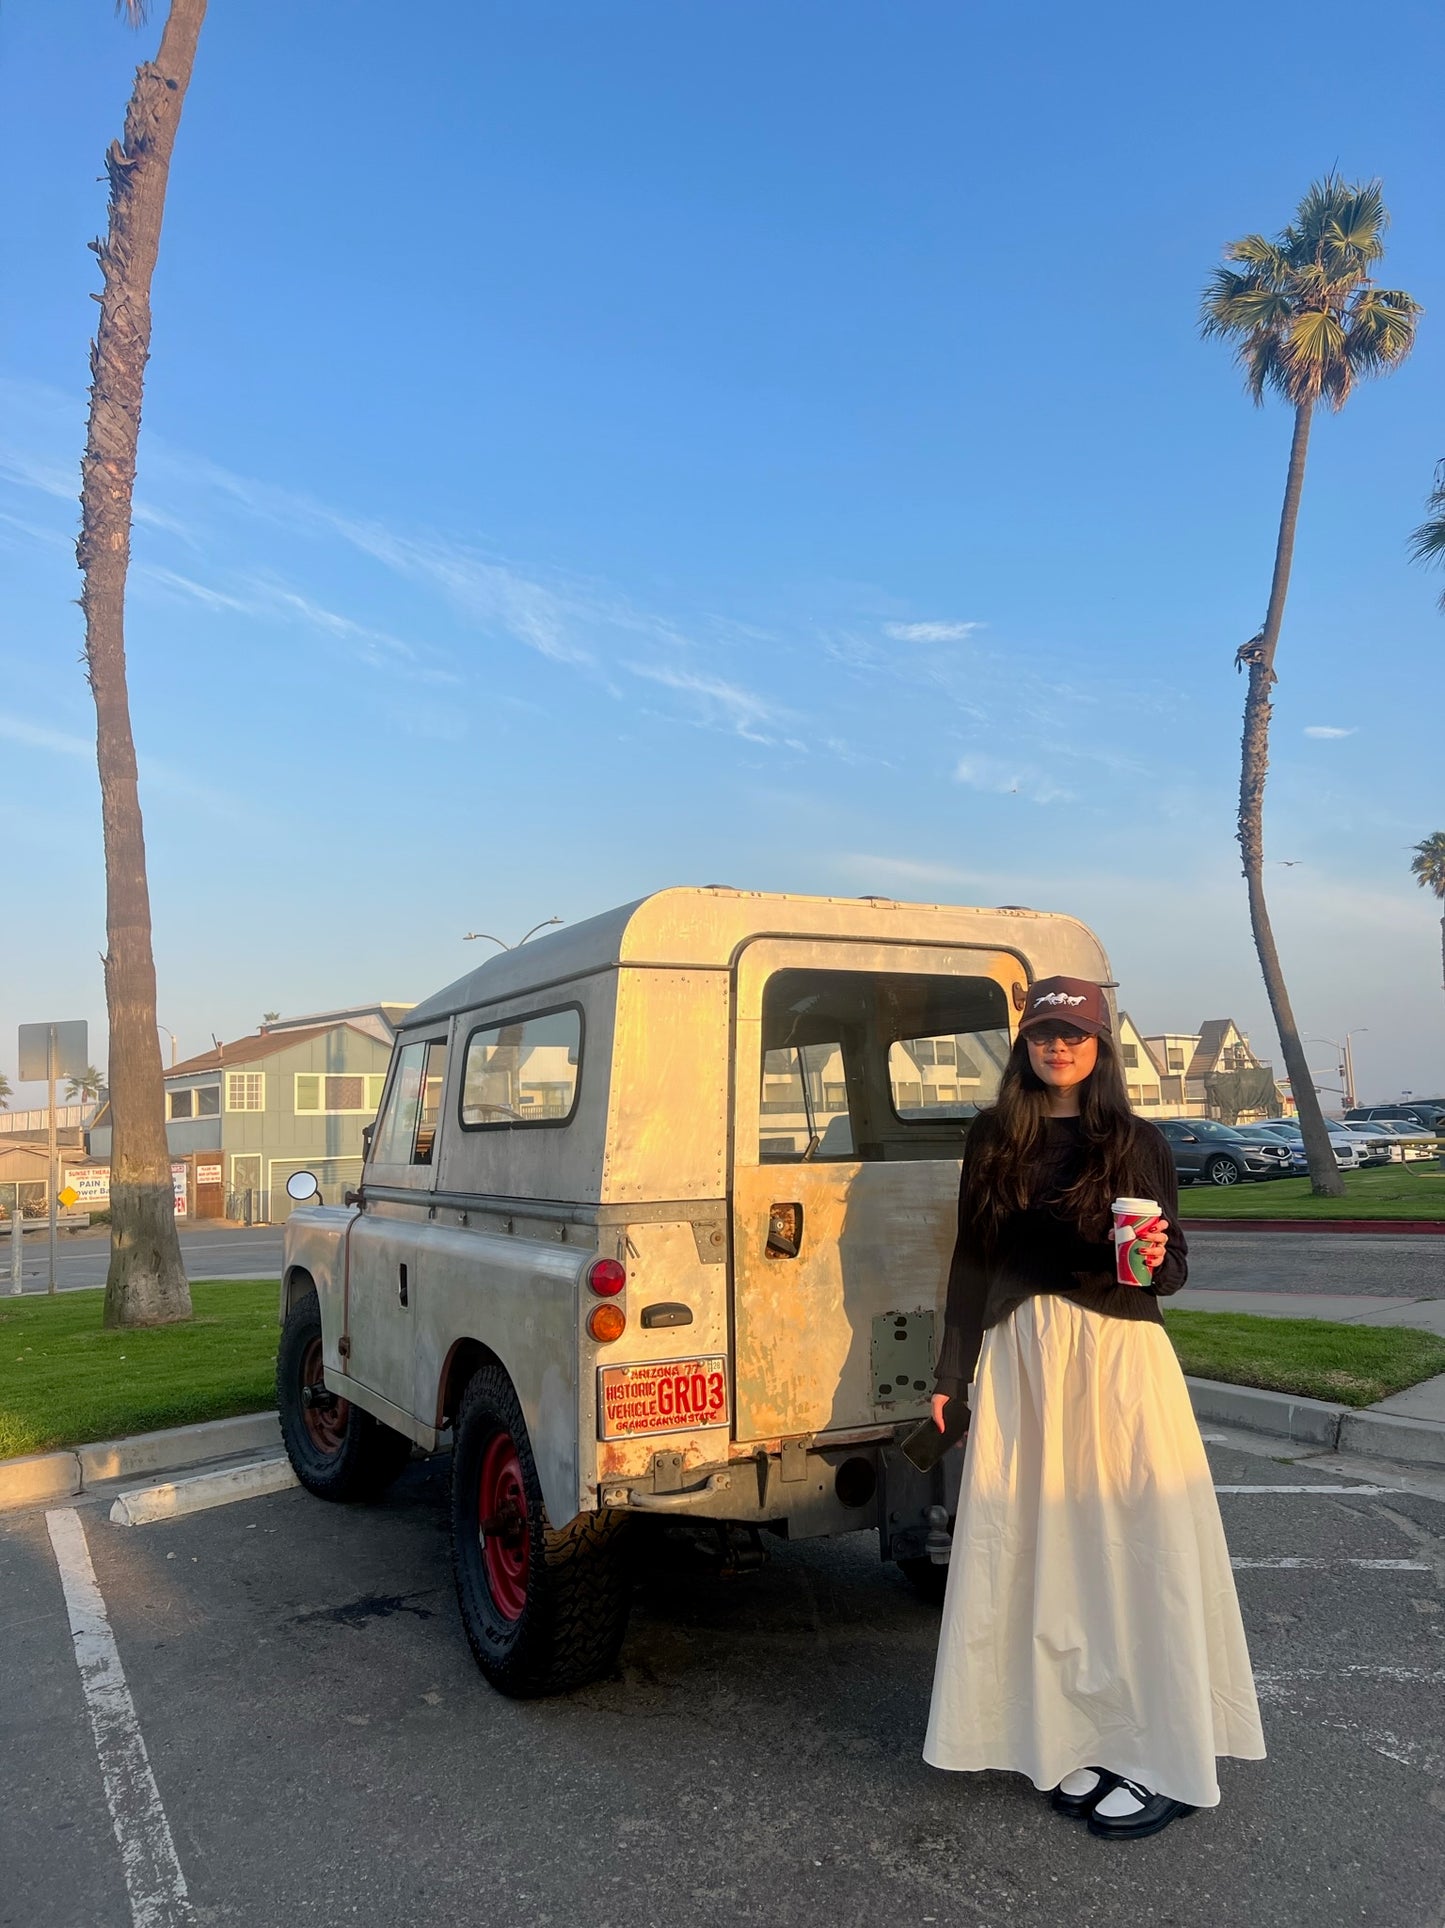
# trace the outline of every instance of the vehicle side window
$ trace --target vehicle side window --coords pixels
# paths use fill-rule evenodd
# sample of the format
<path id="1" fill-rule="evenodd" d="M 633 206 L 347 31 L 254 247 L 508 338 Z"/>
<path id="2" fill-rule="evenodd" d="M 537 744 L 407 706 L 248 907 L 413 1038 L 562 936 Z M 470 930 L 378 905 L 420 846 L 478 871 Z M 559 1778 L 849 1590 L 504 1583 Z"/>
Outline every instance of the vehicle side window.
<path id="1" fill-rule="evenodd" d="M 476 1028 L 466 1038 L 459 1118 L 465 1130 L 566 1125 L 575 1113 L 580 1077 L 582 1046 L 582 1013 L 576 1005 Z"/>
<path id="2" fill-rule="evenodd" d="M 432 1162 L 445 1071 L 446 1041 L 430 1040 L 408 1044 L 401 1049 L 384 1110 L 377 1126 L 370 1153 L 373 1162 L 397 1165 L 426 1165 Z"/>

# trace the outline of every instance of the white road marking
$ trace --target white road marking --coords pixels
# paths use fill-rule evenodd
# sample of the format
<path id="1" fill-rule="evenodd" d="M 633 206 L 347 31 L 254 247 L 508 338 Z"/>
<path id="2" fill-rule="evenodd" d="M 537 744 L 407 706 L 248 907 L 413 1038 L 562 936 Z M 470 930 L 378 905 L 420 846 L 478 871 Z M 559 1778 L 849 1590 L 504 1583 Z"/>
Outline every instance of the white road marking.
<path id="1" fill-rule="evenodd" d="M 1227 1443 L 1227 1436 L 1211 1433 L 1201 1433 L 1200 1438 L 1203 1443 Z"/>
<path id="2" fill-rule="evenodd" d="M 1307 1485 L 1241 1485 L 1221 1484 L 1214 1487 L 1216 1494 L 1351 1494 L 1374 1495 L 1396 1492 L 1396 1488 L 1374 1485 L 1339 1485 L 1329 1484 Z"/>
<path id="3" fill-rule="evenodd" d="M 58 1565 L 80 1674 L 100 1765 L 105 1794 L 120 1852 L 134 1928 L 194 1928 L 195 1918 L 184 1879 L 90 1557 L 80 1516 L 74 1509 L 56 1509 L 46 1513 L 47 1528 Z"/>
<path id="4" fill-rule="evenodd" d="M 1338 1559 L 1289 1557 L 1270 1559 L 1235 1558 L 1230 1563 L 1235 1570 L 1310 1570 L 1342 1567 L 1365 1570 L 1416 1572 L 1429 1572 L 1433 1570 L 1428 1563 L 1401 1559 L 1342 1558 Z"/>

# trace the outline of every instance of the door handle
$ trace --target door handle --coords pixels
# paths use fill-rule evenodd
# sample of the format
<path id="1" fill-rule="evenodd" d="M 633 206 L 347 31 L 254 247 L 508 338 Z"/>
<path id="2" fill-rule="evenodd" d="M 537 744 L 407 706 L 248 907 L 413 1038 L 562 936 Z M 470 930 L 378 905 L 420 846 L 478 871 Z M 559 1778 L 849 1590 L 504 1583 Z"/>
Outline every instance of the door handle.
<path id="1" fill-rule="evenodd" d="M 802 1204 L 798 1202 L 781 1202 L 770 1205 L 765 1254 L 771 1258 L 797 1258 L 801 1249 L 804 1217 Z"/>
<path id="2" fill-rule="evenodd" d="M 403 1308 L 407 1307 L 409 1302 L 408 1289 L 408 1265 L 403 1261 L 398 1268 L 398 1295 L 399 1303 Z"/>

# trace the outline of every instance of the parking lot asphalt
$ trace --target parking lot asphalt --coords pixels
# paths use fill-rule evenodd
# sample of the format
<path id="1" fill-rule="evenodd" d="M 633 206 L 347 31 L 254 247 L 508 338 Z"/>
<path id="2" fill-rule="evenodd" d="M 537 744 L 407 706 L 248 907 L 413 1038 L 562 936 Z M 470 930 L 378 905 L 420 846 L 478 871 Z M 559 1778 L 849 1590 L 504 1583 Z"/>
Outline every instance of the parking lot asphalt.
<path id="1" fill-rule="evenodd" d="M 334 1508 L 298 1490 L 158 1527 L 117 1528 L 95 1504 L 75 1505 L 189 1903 L 163 1903 L 145 1926 L 362 1922 L 384 1928 L 478 1923 L 491 1928 L 727 1928 L 934 1922 L 968 1928 L 1089 1928 L 1146 1922 L 1169 1928 L 1295 1928 L 1317 1919 L 1387 1928 L 1445 1928 L 1445 1485 L 1327 1460 L 1291 1464 L 1232 1441 L 1209 1447 L 1223 1507 L 1271 1750 L 1265 1763 L 1222 1763 L 1223 1804 L 1134 1846 L 1097 1842 L 1014 1775 L 945 1776 L 920 1759 L 938 1618 L 878 1556 L 873 1535 L 772 1546 L 763 1570 L 724 1580 L 682 1547 L 654 1547 L 640 1569 L 634 1618 L 615 1677 L 563 1699 L 521 1704 L 496 1696 L 474 1668 L 453 1609 L 444 1520 L 445 1461 L 417 1462 L 379 1506 Z M 0 1761 L 0 1925 L 29 1928 L 125 1928 L 134 1921 L 106 1799 L 77 1653 L 108 1692 L 112 1685 L 84 1640 L 73 1647 L 53 1536 L 40 1509 L 0 1521 Z M 146 1819 L 122 1788 L 122 1833 Z"/>

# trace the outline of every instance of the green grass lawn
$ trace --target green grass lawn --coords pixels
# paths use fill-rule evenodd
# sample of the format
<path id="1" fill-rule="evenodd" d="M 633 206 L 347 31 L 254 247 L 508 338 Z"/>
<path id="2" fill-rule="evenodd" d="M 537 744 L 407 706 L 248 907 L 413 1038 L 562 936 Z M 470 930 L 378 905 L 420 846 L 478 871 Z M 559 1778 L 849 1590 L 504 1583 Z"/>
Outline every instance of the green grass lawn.
<path id="1" fill-rule="evenodd" d="M 1212 1218 L 1405 1219 L 1445 1219 L 1445 1173 L 1437 1164 L 1421 1162 L 1404 1166 L 1394 1164 L 1344 1174 L 1345 1196 L 1340 1199 L 1313 1197 L 1308 1177 L 1269 1180 L 1219 1187 L 1198 1183 L 1180 1188 L 1180 1215 L 1186 1221 Z"/>
<path id="2" fill-rule="evenodd" d="M 53 1297 L 0 1298 L 0 1458 L 273 1408 L 279 1289 L 275 1281 L 199 1283 L 192 1286 L 193 1322 L 143 1330 L 107 1331 L 102 1326 L 102 1291 L 71 1292 Z"/>
<path id="3" fill-rule="evenodd" d="M 1178 1310 L 1164 1312 L 1166 1327 L 1186 1374 L 1310 1397 L 1362 1408 L 1445 1371 L 1445 1337 L 1406 1327 L 1371 1327 L 1314 1319 L 1267 1318 L 1253 1315 Z"/>

